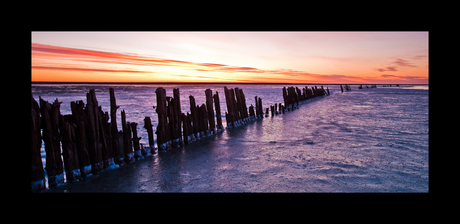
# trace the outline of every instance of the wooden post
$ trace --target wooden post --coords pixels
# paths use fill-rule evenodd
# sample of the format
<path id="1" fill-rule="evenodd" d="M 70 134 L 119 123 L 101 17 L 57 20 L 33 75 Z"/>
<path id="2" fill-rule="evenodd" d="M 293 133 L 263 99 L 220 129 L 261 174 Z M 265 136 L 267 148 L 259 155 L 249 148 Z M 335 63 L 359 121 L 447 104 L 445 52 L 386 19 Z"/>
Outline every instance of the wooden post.
<path id="1" fill-rule="evenodd" d="M 66 177 L 67 181 L 71 182 L 78 181 L 81 177 L 80 169 L 79 165 L 77 148 L 75 132 L 76 126 L 72 120 L 72 115 L 68 115 L 62 116 L 61 114 L 60 118 L 61 122 L 60 123 L 60 132 L 62 139 L 62 153 L 64 161 L 64 165 L 66 173 Z"/>
<path id="2" fill-rule="evenodd" d="M 275 110 L 274 112 L 274 106 L 272 105 L 270 105 L 271 115 L 272 118 L 274 115 Z"/>
<path id="3" fill-rule="evenodd" d="M 252 104 L 249 106 L 249 115 L 251 119 L 254 119 L 255 118 L 254 107 Z"/>
<path id="4" fill-rule="evenodd" d="M 331 95 L 330 94 L 328 87 L 327 88 L 327 95 Z"/>
<path id="5" fill-rule="evenodd" d="M 192 95 L 189 96 L 190 102 L 191 120 L 192 124 L 193 124 L 192 126 L 194 138 L 199 139 L 199 125 L 198 116 L 198 112 L 196 104 L 195 99 Z"/>
<path id="6" fill-rule="evenodd" d="M 102 156 L 103 166 L 104 169 L 110 166 L 115 165 L 112 151 L 111 142 L 111 133 L 110 135 L 111 130 L 108 123 L 109 117 L 108 112 L 103 113 L 101 105 L 98 108 L 99 117 L 98 121 L 99 125 L 99 133 L 101 149 Z"/>
<path id="7" fill-rule="evenodd" d="M 181 115 L 180 96 L 179 88 L 174 88 L 173 91 L 173 98 L 174 96 L 173 106 L 174 126 L 173 131 L 174 135 L 172 140 L 173 140 L 175 145 L 179 146 L 183 144 L 182 138 L 181 123 Z"/>
<path id="8" fill-rule="evenodd" d="M 259 96 L 258 100 L 259 114 L 260 118 L 263 118 L 262 100 Z"/>
<path id="9" fill-rule="evenodd" d="M 43 140 L 45 144 L 46 158 L 46 165 L 45 170 L 47 171 L 49 186 L 51 188 L 55 187 L 64 182 L 63 165 L 61 156 L 59 126 L 60 104 L 63 102 L 58 102 L 57 98 L 53 104 L 49 103 L 40 98 L 40 108 L 42 116 L 42 120 L 41 122 L 43 130 Z"/>
<path id="10" fill-rule="evenodd" d="M 88 150 L 88 146 L 86 130 L 86 115 L 84 112 L 84 104 L 81 100 L 76 102 L 72 101 L 71 104 L 72 115 L 76 125 L 76 137 L 77 149 L 79 161 L 80 173 L 83 178 L 91 173 L 91 162 Z"/>
<path id="11" fill-rule="evenodd" d="M 341 84 L 340 86 L 342 94 L 343 92 L 343 88 Z"/>
<path id="12" fill-rule="evenodd" d="M 41 130 L 40 125 L 40 109 L 38 104 L 35 100 L 31 94 L 31 152 L 31 192 L 37 192 L 41 191 L 45 189 L 45 179 L 43 165 L 41 157 L 41 142 L 42 140 L 40 130 Z"/>
<path id="13" fill-rule="evenodd" d="M 87 128 L 88 146 L 88 150 L 90 157 L 92 168 L 91 173 L 97 173 L 103 169 L 102 155 L 101 151 L 101 147 L 99 139 L 99 130 L 98 119 L 97 106 L 97 102 L 94 89 L 91 89 L 89 93 L 87 93 L 87 103 L 85 111 L 87 118 L 87 122 L 86 126 Z"/>
<path id="14" fill-rule="evenodd" d="M 137 126 L 138 124 L 134 122 L 133 122 L 131 123 L 130 123 L 132 134 L 132 142 L 134 149 L 134 158 L 135 160 L 144 159 L 144 158 L 141 153 L 140 149 L 140 145 L 139 142 L 142 137 L 138 137 L 137 130 Z"/>
<path id="15" fill-rule="evenodd" d="M 235 98 L 235 90 L 233 89 L 229 89 L 229 91 L 230 99 L 232 103 L 233 115 L 232 114 L 233 126 L 236 127 L 234 126 L 239 126 L 240 122 L 239 105 Z"/>
<path id="16" fill-rule="evenodd" d="M 209 134 L 207 112 L 206 110 L 206 106 L 207 105 L 203 104 L 199 107 L 198 111 L 199 111 L 198 115 L 199 115 L 200 129 L 200 135 L 203 136 L 203 137 L 208 135 Z"/>
<path id="17" fill-rule="evenodd" d="M 118 133 L 117 124 L 116 113 L 117 115 L 117 109 L 120 107 L 116 105 L 116 100 L 114 91 L 114 87 L 109 89 L 110 93 L 110 105 L 111 111 L 110 109 L 111 127 L 111 134 L 112 138 L 111 139 L 112 149 L 112 153 L 116 164 L 121 165 L 125 164 L 124 163 L 124 156 L 119 150 L 119 139 L 120 137 Z"/>
<path id="18" fill-rule="evenodd" d="M 226 113 L 227 127 L 230 128 L 234 126 L 235 116 L 234 112 L 234 108 L 233 101 L 231 97 L 230 91 L 225 85 L 224 87 L 224 91 L 226 100 L 227 110 L 228 113 Z"/>
<path id="19" fill-rule="evenodd" d="M 149 146 L 151 154 L 154 154 L 155 150 L 154 143 L 153 126 L 151 122 L 151 118 L 146 116 L 144 119 L 144 127 L 147 131 L 148 134 Z"/>
<path id="20" fill-rule="evenodd" d="M 218 131 L 222 131 L 223 129 L 221 114 L 220 105 L 220 101 L 218 93 L 218 91 L 215 91 L 217 92 L 213 95 L 215 107 L 216 112 L 217 128 Z"/>
<path id="21" fill-rule="evenodd" d="M 216 132 L 216 128 L 214 116 L 213 102 L 212 91 L 211 89 L 206 89 L 205 92 L 206 98 L 207 116 L 209 124 L 209 130 L 211 134 L 215 134 Z"/>
<path id="22" fill-rule="evenodd" d="M 166 148 L 166 127 L 167 123 L 166 92 L 164 88 L 160 87 L 155 90 L 157 101 L 156 111 L 158 115 L 158 124 L 156 133 L 157 135 L 157 141 L 158 149 L 161 150 L 165 150 Z"/>
<path id="23" fill-rule="evenodd" d="M 124 155 L 125 159 L 125 163 L 127 164 L 133 161 L 133 152 L 131 140 L 131 132 L 129 124 L 129 121 L 127 124 L 126 119 L 126 115 L 124 110 L 122 110 L 121 113 L 122 124 L 123 136 Z"/>

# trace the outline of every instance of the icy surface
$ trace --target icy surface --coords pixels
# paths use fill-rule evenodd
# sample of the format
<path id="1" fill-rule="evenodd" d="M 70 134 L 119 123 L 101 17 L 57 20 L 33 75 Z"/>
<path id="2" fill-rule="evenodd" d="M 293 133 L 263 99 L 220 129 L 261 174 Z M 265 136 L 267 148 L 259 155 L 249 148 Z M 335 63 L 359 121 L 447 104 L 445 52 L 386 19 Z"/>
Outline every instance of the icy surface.
<path id="1" fill-rule="evenodd" d="M 140 160 L 113 170 L 88 177 L 78 183 L 66 184 L 46 192 L 266 192 L 428 192 L 428 88 L 372 88 L 359 90 L 353 85 L 351 91 L 340 93 L 340 87 L 324 85 L 324 88 L 328 87 L 332 94 L 300 105 L 298 109 L 284 114 L 257 120 L 196 141 L 188 145 L 147 156 L 144 160 Z M 150 116 L 155 126 L 157 117 L 151 106 L 156 104 L 154 91 L 158 87 L 140 86 L 139 92 L 133 91 L 134 87 L 120 85 L 115 90 L 118 105 L 127 111 L 127 120 L 143 124 L 143 116 Z M 227 111 L 223 86 L 164 86 L 168 95 L 172 95 L 172 88 L 180 87 L 182 112 L 188 112 L 188 95 L 194 95 L 197 101 L 197 105 L 205 103 L 204 90 L 208 88 L 219 91 L 222 115 Z M 253 104 L 255 95 L 262 97 L 264 109 L 274 103 L 282 102 L 282 86 L 254 86 L 236 85 L 244 91 L 248 105 Z M 108 111 L 108 86 L 100 86 L 96 88 L 97 98 L 104 111 Z M 81 95 L 85 102 L 84 93 L 95 87 L 82 86 L 84 90 L 68 93 L 69 102 L 61 104 L 62 114 L 71 113 L 65 111 L 64 106 Z M 65 100 L 61 93 L 44 94 L 44 90 L 35 90 L 33 85 L 32 90 L 34 98 L 40 96 L 46 100 L 53 100 L 57 96 L 61 102 Z M 143 140 L 148 138 L 145 129 L 137 129 Z"/>

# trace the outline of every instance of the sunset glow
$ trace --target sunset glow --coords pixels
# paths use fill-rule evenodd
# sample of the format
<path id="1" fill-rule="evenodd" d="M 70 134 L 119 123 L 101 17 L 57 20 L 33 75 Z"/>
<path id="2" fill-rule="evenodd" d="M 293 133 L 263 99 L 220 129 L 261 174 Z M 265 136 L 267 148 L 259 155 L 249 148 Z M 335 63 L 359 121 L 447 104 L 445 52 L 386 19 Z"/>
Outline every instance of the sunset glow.
<path id="1" fill-rule="evenodd" d="M 347 83 L 404 84 L 428 84 L 428 32 L 32 32 L 31 55 L 32 59 L 31 70 L 31 81 L 36 82 L 220 82 L 274 83 L 314 83 L 337 84 Z"/>

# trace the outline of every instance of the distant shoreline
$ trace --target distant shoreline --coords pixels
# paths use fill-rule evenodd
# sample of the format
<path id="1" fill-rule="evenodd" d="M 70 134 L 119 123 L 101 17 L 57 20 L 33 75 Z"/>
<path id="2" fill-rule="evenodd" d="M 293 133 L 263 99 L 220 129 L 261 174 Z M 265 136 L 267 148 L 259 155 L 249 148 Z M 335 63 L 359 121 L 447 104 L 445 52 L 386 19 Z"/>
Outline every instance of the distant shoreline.
<path id="1" fill-rule="evenodd" d="M 428 84 L 379 84 L 359 83 L 355 84 L 345 83 L 338 84 L 320 83 L 245 83 L 237 82 L 233 83 L 227 82 L 222 83 L 218 82 L 214 83 L 202 82 L 31 82 L 31 84 L 107 84 L 111 85 L 116 84 L 137 85 L 162 84 L 173 84 L 180 85 L 189 84 L 204 85 L 202 84 L 209 85 L 215 84 L 224 85 L 226 84 L 231 85 L 239 84 L 237 85 L 396 85 L 405 85 L 403 86 L 409 85 L 413 86 L 414 85 L 420 86 L 421 85 L 430 85 Z"/>

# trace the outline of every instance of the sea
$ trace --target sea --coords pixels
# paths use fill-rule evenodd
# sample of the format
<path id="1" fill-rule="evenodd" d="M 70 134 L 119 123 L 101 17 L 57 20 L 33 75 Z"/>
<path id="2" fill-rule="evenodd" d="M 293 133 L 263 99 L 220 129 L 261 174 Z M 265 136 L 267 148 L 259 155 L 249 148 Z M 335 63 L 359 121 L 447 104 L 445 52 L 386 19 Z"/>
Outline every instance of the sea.
<path id="1" fill-rule="evenodd" d="M 226 128 L 224 132 L 201 139 L 187 145 L 148 155 L 143 159 L 112 170 L 108 170 L 88 177 L 76 183 L 67 183 L 44 192 L 429 192 L 429 121 L 428 117 L 429 85 L 406 85 L 369 88 L 358 89 L 358 85 L 351 85 L 351 90 L 342 92 L 339 85 L 323 85 L 324 89 L 328 88 L 331 94 L 301 102 L 297 109 L 280 115 L 265 117 L 237 127 Z M 316 85 L 248 84 L 46 84 L 32 83 L 31 88 L 32 96 L 38 103 L 39 97 L 51 103 L 57 98 L 62 103 L 60 109 L 62 115 L 71 114 L 70 102 L 81 100 L 86 103 L 86 93 L 94 89 L 99 104 L 104 112 L 110 110 L 109 88 L 114 88 L 118 109 L 117 120 L 118 130 L 121 130 L 121 110 L 125 110 L 127 122 L 138 122 L 137 131 L 143 145 L 148 147 L 148 135 L 143 126 L 145 117 L 149 115 L 155 128 L 158 124 L 158 117 L 155 111 L 156 103 L 155 89 L 163 86 L 167 96 L 173 96 L 173 88 L 179 88 L 182 113 L 190 112 L 189 95 L 194 96 L 197 105 L 205 104 L 205 90 L 210 89 L 219 94 L 223 126 L 227 127 L 225 119 L 226 106 L 224 87 L 243 89 L 247 106 L 254 105 L 256 96 L 261 98 L 264 111 L 269 106 L 283 102 L 282 88 L 292 86 L 302 88 Z M 46 154 L 42 143 L 42 162 L 46 165 Z"/>

